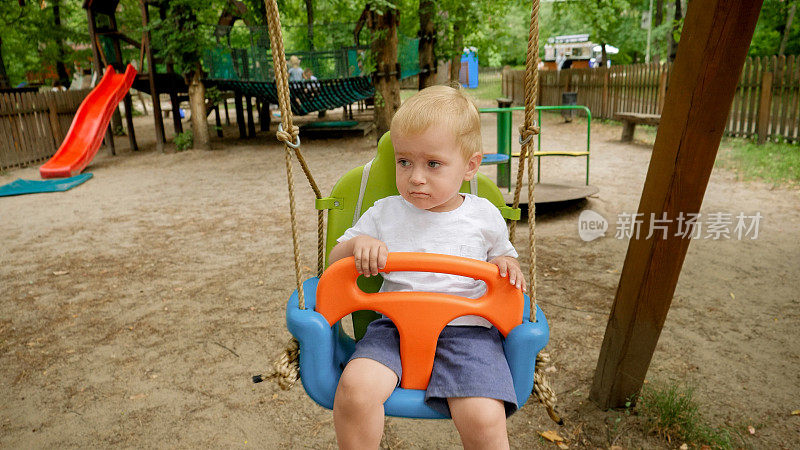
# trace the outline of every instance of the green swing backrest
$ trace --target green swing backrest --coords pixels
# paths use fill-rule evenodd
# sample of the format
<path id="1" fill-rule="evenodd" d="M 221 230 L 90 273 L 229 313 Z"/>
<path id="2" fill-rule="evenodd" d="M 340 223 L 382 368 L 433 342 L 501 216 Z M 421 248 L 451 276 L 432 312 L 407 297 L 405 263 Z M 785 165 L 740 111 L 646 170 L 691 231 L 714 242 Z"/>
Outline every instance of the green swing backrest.
<path id="1" fill-rule="evenodd" d="M 328 219 L 326 243 L 326 268 L 328 264 L 328 256 L 336 241 L 346 230 L 352 226 L 359 195 L 364 166 L 359 166 L 349 171 L 336 183 L 331 192 L 332 204 L 328 212 Z M 369 171 L 360 211 L 362 215 L 379 199 L 398 194 L 395 179 L 395 163 L 394 152 L 389 132 L 383 135 L 378 144 L 377 153 Z M 507 206 L 501 192 L 492 180 L 482 174 L 477 173 L 477 195 L 485 198 L 498 207 L 505 218 L 519 220 L 519 210 L 514 210 Z M 380 316 L 372 311 L 361 311 L 353 314 L 355 338 L 360 339 L 369 323 Z M 382 282 L 382 277 L 360 277 L 358 281 L 359 287 L 366 292 L 377 292 Z M 470 193 L 470 182 L 463 182 L 460 192 Z"/>

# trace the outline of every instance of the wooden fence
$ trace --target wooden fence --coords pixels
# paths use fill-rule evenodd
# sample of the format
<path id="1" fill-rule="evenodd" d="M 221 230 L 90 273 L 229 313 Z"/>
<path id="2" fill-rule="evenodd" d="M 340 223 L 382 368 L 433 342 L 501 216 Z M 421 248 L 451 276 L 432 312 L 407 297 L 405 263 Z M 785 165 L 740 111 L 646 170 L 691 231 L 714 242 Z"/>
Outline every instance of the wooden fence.
<path id="1" fill-rule="evenodd" d="M 0 94 L 0 170 L 15 167 L 19 167 L 45 160 L 51 157 L 60 145 L 68 131 L 75 113 L 83 100 L 91 90 L 34 93 L 16 93 Z"/>
<path id="2" fill-rule="evenodd" d="M 785 140 L 791 142 L 800 142 L 800 56 L 774 57 L 750 58 L 746 60 L 732 105 L 725 131 L 725 135 L 741 137 L 758 137 L 759 142 Z M 615 112 L 629 112 L 653 114 L 661 114 L 666 93 L 671 65 L 652 63 L 589 69 L 568 69 L 560 71 L 540 71 L 540 97 L 537 103 L 543 105 L 559 105 L 562 92 L 578 92 L 578 104 L 587 106 L 592 112 L 593 117 L 612 119 Z M 503 70 L 503 95 L 513 100 L 516 105 L 524 104 L 524 70 Z"/>

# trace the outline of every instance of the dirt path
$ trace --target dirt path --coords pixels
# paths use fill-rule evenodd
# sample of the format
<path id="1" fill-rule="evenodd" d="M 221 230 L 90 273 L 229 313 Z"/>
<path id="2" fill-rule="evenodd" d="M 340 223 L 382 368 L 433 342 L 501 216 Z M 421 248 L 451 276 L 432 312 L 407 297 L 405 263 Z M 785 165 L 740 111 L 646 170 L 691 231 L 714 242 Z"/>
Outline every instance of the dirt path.
<path id="1" fill-rule="evenodd" d="M 270 134 L 261 133 L 258 139 L 216 141 L 217 150 L 162 154 L 154 153 L 150 117 L 137 118 L 137 133 L 144 151 L 130 153 L 125 138 L 117 139 L 119 157 L 99 156 L 89 169 L 96 177 L 70 192 L 1 198 L 0 304 L 0 445 L 4 447 L 79 447 L 116 445 L 130 447 L 334 447 L 332 413 L 313 404 L 299 387 L 284 392 L 271 383 L 252 384 L 251 375 L 265 373 L 288 339 L 283 310 L 293 283 L 283 153 Z M 763 215 L 757 239 L 698 239 L 690 246 L 673 304 L 650 368 L 649 381 L 682 380 L 694 386 L 704 414 L 712 423 L 757 428 L 744 442 L 757 448 L 789 448 L 798 444 L 800 417 L 788 415 L 800 406 L 800 296 L 797 292 L 800 256 L 800 192 L 738 181 L 733 173 L 715 169 L 701 212 Z M 628 242 L 614 237 L 617 215 L 637 208 L 650 154 L 647 143 L 619 144 L 620 126 L 593 124 L 592 183 L 601 188 L 598 197 L 558 210 L 543 211 L 536 217 L 539 294 L 550 323 L 554 382 L 567 426 L 558 432 L 578 446 L 660 446 L 662 441 L 614 425 L 618 412 L 600 412 L 586 400 Z M 304 141 L 305 154 L 324 192 L 347 170 L 372 158 L 374 137 Z M 386 445 L 395 448 L 450 448 L 460 444 L 451 422 L 388 419 Z M 536 432 L 555 428 L 539 406 L 530 404 L 508 421 L 513 448 L 549 447 Z M 311 275 L 315 261 L 315 225 L 311 190 L 300 183 L 304 271 Z M 558 115 L 545 118 L 545 147 L 581 143 L 583 121 L 563 125 Z M 583 209 L 593 209 L 611 222 L 608 236 L 591 242 L 578 239 L 577 218 Z M 544 166 L 549 181 L 565 179 L 581 183 L 584 167 L 582 160 L 549 161 Z M 36 167 L 0 174 L 2 185 L 17 178 L 39 179 Z M 489 148 L 494 139 L 492 118 L 485 118 L 485 142 Z M 524 239 L 516 242 L 525 259 Z"/>

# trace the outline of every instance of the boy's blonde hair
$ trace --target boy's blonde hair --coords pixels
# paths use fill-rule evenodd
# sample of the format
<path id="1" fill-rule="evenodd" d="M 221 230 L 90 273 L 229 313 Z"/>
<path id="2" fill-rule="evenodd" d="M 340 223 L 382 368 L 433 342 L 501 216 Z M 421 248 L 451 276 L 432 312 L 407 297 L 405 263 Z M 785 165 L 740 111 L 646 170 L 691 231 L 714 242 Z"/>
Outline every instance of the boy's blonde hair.
<path id="1" fill-rule="evenodd" d="M 392 134 L 404 136 L 421 133 L 433 126 L 441 126 L 446 127 L 454 133 L 456 142 L 466 160 L 474 153 L 482 153 L 482 143 L 480 118 L 478 110 L 473 101 L 463 92 L 459 89 L 447 86 L 431 86 L 420 91 L 405 101 L 397 111 L 392 120 L 390 130 Z"/>

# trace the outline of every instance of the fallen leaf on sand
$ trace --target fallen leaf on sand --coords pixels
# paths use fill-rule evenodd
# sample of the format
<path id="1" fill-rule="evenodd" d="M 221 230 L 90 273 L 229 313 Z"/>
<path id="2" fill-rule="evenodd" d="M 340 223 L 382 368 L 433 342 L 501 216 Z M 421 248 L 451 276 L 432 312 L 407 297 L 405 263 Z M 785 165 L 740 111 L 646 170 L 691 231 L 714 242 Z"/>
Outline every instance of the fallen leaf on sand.
<path id="1" fill-rule="evenodd" d="M 752 435 L 754 435 L 756 431 L 754 427 L 752 426 L 748 426 L 748 432 Z"/>
<path id="2" fill-rule="evenodd" d="M 137 400 L 145 398 L 148 395 L 143 393 L 141 394 L 134 395 L 129 397 L 130 400 Z"/>
<path id="3" fill-rule="evenodd" d="M 69 271 L 62 270 L 60 271 L 54 271 L 53 274 L 54 275 L 58 276 L 65 275 L 69 273 Z"/>
<path id="4" fill-rule="evenodd" d="M 731 298 L 734 299 L 735 299 L 735 296 L 733 292 L 731 292 L 729 293 Z"/>
<path id="5" fill-rule="evenodd" d="M 800 416 L 800 409 L 796 410 L 793 410 L 791 413 L 791 415 Z"/>
<path id="6" fill-rule="evenodd" d="M 551 442 L 555 442 L 564 441 L 564 440 L 556 431 L 552 430 L 547 430 L 549 431 L 539 432 L 537 433 L 545 439 Z"/>
<path id="7" fill-rule="evenodd" d="M 565 450 L 569 449 L 569 446 L 563 442 L 559 441 L 558 443 L 557 441 L 557 445 L 560 449 Z"/>

